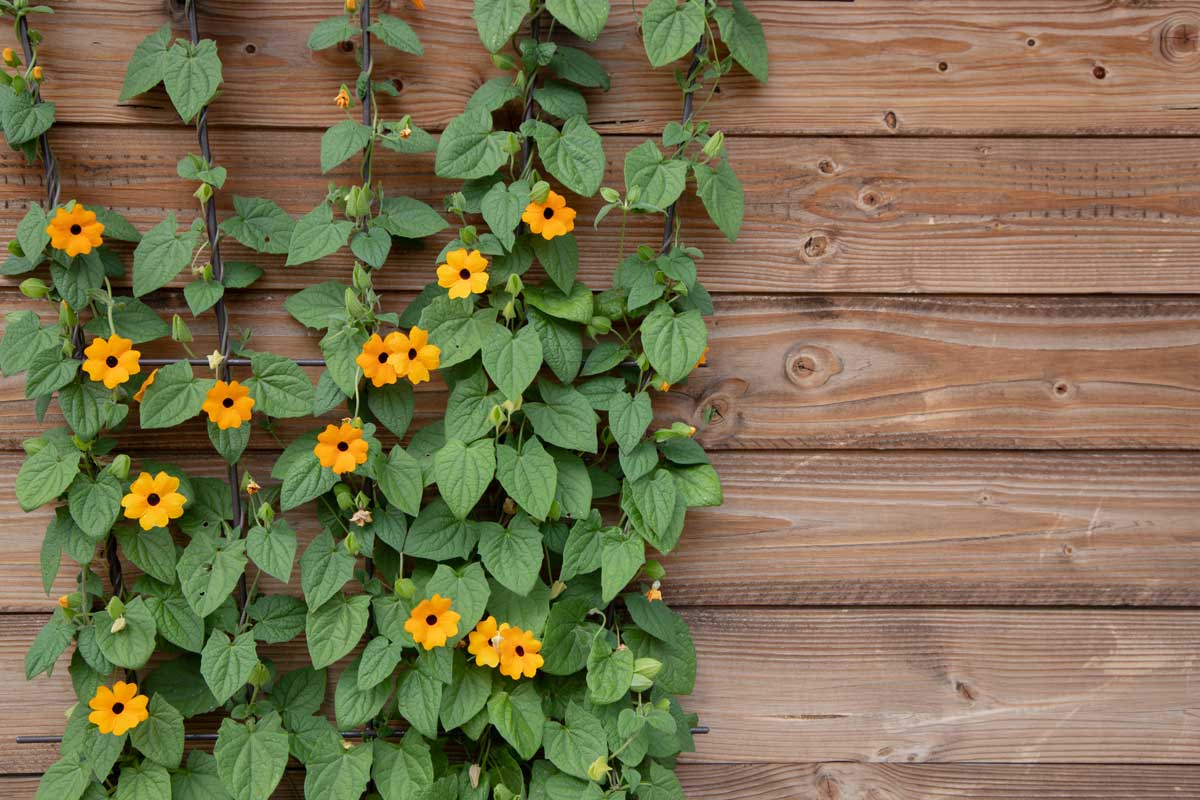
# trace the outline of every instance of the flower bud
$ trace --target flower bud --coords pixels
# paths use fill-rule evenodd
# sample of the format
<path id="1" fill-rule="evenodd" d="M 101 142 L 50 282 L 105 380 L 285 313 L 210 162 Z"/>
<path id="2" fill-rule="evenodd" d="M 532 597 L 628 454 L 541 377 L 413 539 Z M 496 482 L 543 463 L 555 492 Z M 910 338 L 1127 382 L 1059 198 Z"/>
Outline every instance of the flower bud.
<path id="1" fill-rule="evenodd" d="M 604 756 L 598 756 L 589 767 L 587 773 L 589 778 L 593 781 L 598 782 L 602 780 L 609 771 L 608 762 Z"/>
<path id="2" fill-rule="evenodd" d="M 503 147 L 503 151 L 510 155 L 514 155 L 522 151 L 522 144 L 520 139 L 514 132 L 508 132 Z"/>
<path id="3" fill-rule="evenodd" d="M 416 594 L 416 587 L 413 581 L 408 578 L 400 578 L 395 581 L 394 590 L 397 595 L 405 599 L 410 599 Z"/>
<path id="4" fill-rule="evenodd" d="M 74 311 L 64 299 L 59 306 L 59 317 L 60 325 L 69 330 L 76 324 L 78 318 Z"/>
<path id="5" fill-rule="evenodd" d="M 634 670 L 635 674 L 640 675 L 648 679 L 653 680 L 659 673 L 663 666 L 662 662 L 652 658 L 637 658 L 634 663 Z"/>
<path id="6" fill-rule="evenodd" d="M 127 624 L 126 618 L 124 616 L 120 616 L 113 621 L 110 627 L 110 634 L 116 634 L 122 631 L 126 628 Z"/>
<path id="7" fill-rule="evenodd" d="M 350 531 L 343 541 L 343 545 L 349 554 L 356 557 L 360 552 L 361 548 L 357 537 L 354 531 Z"/>
<path id="8" fill-rule="evenodd" d="M 260 660 L 251 671 L 247 679 L 249 684 L 257 689 L 261 689 L 270 679 L 270 671 Z"/>
<path id="9" fill-rule="evenodd" d="M 106 609 L 110 616 L 115 619 L 122 618 L 125 613 L 125 607 L 122 601 L 118 597 L 114 596 L 109 600 Z"/>
<path id="10" fill-rule="evenodd" d="M 504 320 L 507 321 L 512 321 L 516 316 L 515 306 L 513 301 L 509 300 L 503 308 L 501 313 Z"/>
<path id="11" fill-rule="evenodd" d="M 35 277 L 30 277 L 21 282 L 19 288 L 21 293 L 25 296 L 31 299 L 41 299 L 47 297 L 49 293 L 49 288 L 45 282 L 40 279 Z"/>
<path id="12" fill-rule="evenodd" d="M 520 276 L 516 274 L 512 274 L 508 279 L 505 285 L 505 290 L 507 294 L 514 296 L 518 295 L 523 291 L 524 285 Z"/>
<path id="13" fill-rule="evenodd" d="M 350 488 L 343 483 L 339 483 L 334 487 L 336 500 L 340 509 L 347 512 L 352 512 L 356 508 Z"/>
<path id="14" fill-rule="evenodd" d="M 601 187 L 600 192 L 603 199 L 608 203 L 616 203 L 620 202 L 621 197 L 618 191 L 610 187 Z"/>
<path id="15" fill-rule="evenodd" d="M 721 130 L 712 135 L 703 147 L 703 153 L 710 158 L 718 156 L 723 150 L 725 136 Z"/>
<path id="16" fill-rule="evenodd" d="M 491 61 L 496 68 L 507 71 L 514 69 L 517 65 L 514 59 L 509 55 L 502 53 L 496 53 L 491 55 Z"/>
<path id="17" fill-rule="evenodd" d="M 171 336 L 173 340 L 183 343 L 192 343 L 193 337 L 187 324 L 179 314 L 174 314 L 172 320 L 172 331 Z"/>
<path id="18" fill-rule="evenodd" d="M 63 595 L 58 598 L 58 604 L 61 609 L 66 610 L 70 607 L 71 597 L 70 595 Z"/>
<path id="19" fill-rule="evenodd" d="M 478 239 L 477 229 L 473 226 L 468 225 L 460 229 L 459 238 L 464 244 L 469 245 L 476 243 Z"/>
<path id="20" fill-rule="evenodd" d="M 550 591 L 550 599 L 553 600 L 560 596 L 567 588 L 567 584 L 561 580 L 556 580 L 552 585 Z"/>
<path id="21" fill-rule="evenodd" d="M 42 68 L 39 64 L 39 66 L 35 66 L 31 72 L 31 74 L 34 80 L 39 82 L 43 81 L 44 77 L 44 73 Z"/>
<path id="22" fill-rule="evenodd" d="M 557 521 L 561 516 L 561 506 L 557 499 L 551 503 L 547 518 L 551 521 Z"/>
<path id="23" fill-rule="evenodd" d="M 478 788 L 481 775 L 481 765 L 474 763 L 469 766 L 468 775 L 472 789 Z"/>
<path id="24" fill-rule="evenodd" d="M 444 205 L 447 212 L 457 214 L 462 213 L 466 205 L 466 200 L 465 195 L 461 192 L 455 192 L 445 198 Z"/>
<path id="25" fill-rule="evenodd" d="M 488 422 L 494 427 L 498 427 L 504 422 L 504 415 L 503 411 L 499 405 L 493 405 L 488 415 Z"/>
<path id="26" fill-rule="evenodd" d="M 548 182 L 539 180 L 531 187 L 530 194 L 530 198 L 532 201 L 540 204 L 545 203 L 551 188 Z"/>
<path id="27" fill-rule="evenodd" d="M 14 51 L 11 47 L 4 47 L 2 53 L 3 61 L 6 66 L 13 67 L 19 66 L 20 62 Z"/>
<path id="28" fill-rule="evenodd" d="M 357 9 L 357 0 L 345 0 L 344 7 L 346 13 L 349 14 L 355 13 Z"/>
<path id="29" fill-rule="evenodd" d="M 601 335 L 609 333 L 612 328 L 612 323 L 609 318 L 602 316 L 593 316 L 589 323 L 589 328 Z"/>
<path id="30" fill-rule="evenodd" d="M 354 289 L 361 292 L 372 288 L 372 283 L 370 271 L 364 268 L 362 264 L 356 261 L 352 271 L 352 285 Z"/>
<path id="31" fill-rule="evenodd" d="M 125 454 L 118 454 L 107 468 L 110 474 L 122 482 L 128 479 L 131 466 L 131 460 L 129 456 Z"/>
<path id="32" fill-rule="evenodd" d="M 515 514 L 517 510 L 517 506 L 511 497 L 506 497 L 503 502 L 502 509 L 505 514 L 511 515 Z"/>
<path id="33" fill-rule="evenodd" d="M 212 187 L 207 183 L 203 183 L 194 191 L 194 195 L 203 206 L 205 204 L 211 199 L 213 192 Z"/>
<path id="34" fill-rule="evenodd" d="M 267 526 L 273 521 L 275 514 L 274 510 L 270 504 L 264 503 L 259 506 L 255 517 Z"/>
<path id="35" fill-rule="evenodd" d="M 210 370 L 216 372 L 225 363 L 225 355 L 219 350 L 215 350 L 206 356 Z"/>

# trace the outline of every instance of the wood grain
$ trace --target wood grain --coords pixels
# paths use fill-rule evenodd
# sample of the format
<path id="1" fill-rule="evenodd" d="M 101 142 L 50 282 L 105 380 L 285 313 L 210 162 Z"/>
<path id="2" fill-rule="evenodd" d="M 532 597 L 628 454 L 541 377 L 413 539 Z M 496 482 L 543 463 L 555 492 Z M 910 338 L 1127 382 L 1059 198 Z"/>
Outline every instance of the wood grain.
<path id="1" fill-rule="evenodd" d="M 941 800 L 1013 800 L 1017 798 L 1054 798 L 1058 800 L 1178 800 L 1200 793 L 1200 768 L 1181 765 L 1092 765 L 1084 766 L 971 764 L 967 765 L 899 764 L 693 764 L 681 764 L 678 771 L 686 796 L 692 800 Z M 38 780 L 37 776 L 0 776 L 0 794 L 11 800 L 33 800 Z M 303 800 L 303 772 L 288 771 L 274 796 L 275 800 Z"/>
<path id="2" fill-rule="evenodd" d="M 725 503 L 721 508 L 692 510 L 680 550 L 667 559 L 664 590 L 671 605 L 825 605 L 840 604 L 987 605 L 1194 606 L 1200 603 L 1200 533 L 1194 513 L 1200 506 L 1200 456 L 1193 454 L 911 453 L 827 452 L 810 454 L 718 453 L 714 460 L 724 485 Z M 50 518 L 48 510 L 23 515 L 13 499 L 12 482 L 20 457 L 0 454 L 0 612 L 44 611 L 51 602 L 43 592 L 40 575 L 41 534 Z M 195 475 L 221 476 L 217 460 L 194 451 L 182 456 L 155 454 Z M 313 511 L 307 507 L 287 514 L 304 547 L 322 529 Z M 245 462 L 249 472 L 265 482 L 271 455 L 256 454 Z M 66 560 L 51 597 L 73 590 L 74 568 Z M 288 588 L 263 575 L 263 591 L 300 594 L 297 573 Z"/>
<path id="3" fill-rule="evenodd" d="M 744 295 L 719 297 L 711 323 L 709 363 L 684 384 L 655 397 L 660 420 L 684 419 L 703 429 L 700 440 L 716 449 L 927 448 L 980 449 L 1194 448 L 1200 444 L 1200 300 L 1192 298 L 1018 298 L 824 296 L 799 299 Z M 285 292 L 248 292 L 230 298 L 233 326 L 253 328 L 253 347 L 292 356 L 319 356 L 315 332 L 304 330 L 282 310 Z M 0 379 L 0 445 L 12 450 L 37 427 L 30 403 L 23 398 L 23 377 Z M 197 423 L 135 437 L 140 447 L 209 448 L 203 427 Z M 442 409 L 443 391 L 421 387 L 418 420 L 427 421 Z M 179 292 L 163 292 L 150 299 L 163 314 L 186 313 Z M 210 352 L 215 346 L 202 321 L 194 324 L 195 352 Z M 23 298 L 10 291 L 1 294 L 6 309 L 21 307 Z M 169 342 L 145 347 L 145 354 L 160 353 Z M 703 420 L 709 407 L 716 413 L 706 428 Z M 403 309 L 402 297 L 385 306 Z"/>
<path id="4" fill-rule="evenodd" d="M 746 219 L 739 243 L 731 244 L 711 225 L 697 203 L 684 204 L 684 239 L 707 254 L 700 271 L 710 291 L 778 293 L 846 292 L 991 293 L 1200 292 L 1200 139 L 1091 140 L 1086 147 L 1064 147 L 1061 139 L 730 138 L 729 149 L 746 191 Z M 181 128 L 131 130 L 91 126 L 62 126 L 52 132 L 66 196 L 114 207 L 145 231 L 173 210 L 185 221 L 197 213 L 191 184 L 178 178 L 175 163 L 195 146 L 192 132 Z M 318 173 L 319 130 L 281 133 L 260 129 L 216 129 L 212 135 L 214 152 L 231 177 L 217 199 L 222 218 L 231 214 L 233 195 L 270 197 L 298 216 L 324 198 L 329 178 Z M 614 215 L 597 231 L 589 224 L 599 206 L 598 199 L 573 201 L 583 216 L 578 231 L 584 278 L 594 286 L 609 285 L 620 247 L 620 219 Z M 403 192 L 439 206 L 454 184 L 433 178 L 432 156 L 401 156 L 385 150 L 375 157 L 376 175 L 391 192 Z M 42 196 L 40 167 L 26 165 L 21 155 L 6 151 L 0 158 L 0 240 L 10 239 L 31 198 Z M 287 288 L 349 274 L 349 252 L 285 271 L 282 257 L 255 255 L 229 240 L 224 247 L 227 258 L 257 262 L 267 269 L 261 288 Z M 387 290 L 419 290 L 431 277 L 436 254 L 452 234 L 449 230 L 420 250 L 396 250 L 376 285 Z M 624 155 L 641 137 L 609 136 L 605 143 L 610 164 L 606 184 L 621 187 Z M 635 215 L 625 238 L 630 243 L 658 241 L 661 219 Z M 349 184 L 353 163 L 334 174 Z"/>
<path id="5" fill-rule="evenodd" d="M 1200 65 L 1195 36 L 1200 28 L 1200 4 L 1186 0 L 1166 3 L 1114 2 L 1107 0 L 1015 0 L 998 5 L 949 0 L 860 0 L 854 3 L 751 0 L 747 4 L 763 20 L 772 57 L 770 83 L 764 87 L 740 72 L 721 82 L 721 96 L 703 111 L 717 126 L 741 133 L 966 134 L 1021 133 L 1196 134 L 1200 121 L 1192 85 Z M 225 66 L 225 92 L 213 111 L 212 123 L 308 127 L 340 119 L 332 101 L 338 86 L 357 75 L 353 49 L 310 53 L 304 43 L 313 24 L 337 11 L 323 0 L 246 4 L 228 0 L 209 0 L 201 13 L 201 31 L 217 40 Z M 65 120 L 142 125 L 175 122 L 162 91 L 121 104 L 117 99 L 126 62 L 138 41 L 167 20 L 160 0 L 80 0 L 39 24 L 47 34 L 43 57 L 50 79 L 46 92 Z M 402 87 L 398 98 L 385 100 L 384 111 L 393 118 L 410 112 L 421 126 L 438 128 L 459 112 L 474 89 L 496 73 L 478 40 L 467 0 L 431 4 L 420 14 L 402 0 L 393 0 L 390 10 L 411 22 L 426 47 L 423 58 L 377 49 L 375 76 Z M 605 131 L 655 132 L 678 114 L 679 98 L 669 69 L 649 72 L 631 4 L 615 2 L 607 31 L 591 50 L 612 74 L 613 92 L 592 98 L 592 121 Z"/>
<path id="6" fill-rule="evenodd" d="M 1200 639 L 1200 612 L 1190 611 L 1076 610 L 798 609 L 698 609 L 685 610 L 693 631 L 700 663 L 695 694 L 684 702 L 712 728 L 685 761 L 789 763 L 807 761 L 1081 763 L 1200 764 L 1200 689 L 1193 680 Z M 59 733 L 64 724 L 54 711 L 74 703 L 63 660 L 52 679 L 42 679 L 6 704 L 6 731 L 35 733 Z M 0 665 L 6 674 L 19 674 L 24 651 L 46 615 L 7 615 L 0 619 Z M 297 642 L 268 649 L 282 670 L 307 660 L 303 645 Z M 31 772 L 29 759 L 0 751 L 0 772 Z"/>

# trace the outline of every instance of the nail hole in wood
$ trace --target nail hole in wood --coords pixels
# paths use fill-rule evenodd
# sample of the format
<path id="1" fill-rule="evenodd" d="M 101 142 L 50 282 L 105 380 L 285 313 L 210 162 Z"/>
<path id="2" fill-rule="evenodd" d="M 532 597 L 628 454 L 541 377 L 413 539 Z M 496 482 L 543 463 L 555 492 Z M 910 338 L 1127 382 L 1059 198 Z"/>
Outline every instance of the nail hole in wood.
<path id="1" fill-rule="evenodd" d="M 1103 66 L 1098 65 L 1093 68 L 1092 73 L 1095 78 L 1099 80 L 1102 80 L 1106 78 L 1107 72 Z"/>
<path id="2" fill-rule="evenodd" d="M 883 120 L 886 127 L 891 130 L 895 130 L 898 125 L 898 119 L 896 114 L 892 111 L 889 111 L 885 113 Z"/>
<path id="3" fill-rule="evenodd" d="M 252 55 L 257 52 L 257 48 L 255 44 L 251 43 L 247 43 L 244 47 L 244 52 Z"/>
<path id="4" fill-rule="evenodd" d="M 338 43 L 337 47 L 341 52 L 348 53 L 353 52 L 355 46 L 352 41 L 345 41 Z"/>
<path id="5" fill-rule="evenodd" d="M 938 63 L 937 68 L 940 72 L 946 72 L 949 67 L 948 63 L 944 61 Z"/>
<path id="6" fill-rule="evenodd" d="M 818 164 L 818 171 L 825 175 L 831 175 L 835 173 L 837 168 L 835 163 L 828 159 L 823 159 Z"/>
<path id="7" fill-rule="evenodd" d="M 1027 39 L 1026 43 L 1028 47 L 1034 47 L 1038 44 L 1037 43 L 1036 39 L 1032 38 L 1028 38 L 1030 39 Z"/>

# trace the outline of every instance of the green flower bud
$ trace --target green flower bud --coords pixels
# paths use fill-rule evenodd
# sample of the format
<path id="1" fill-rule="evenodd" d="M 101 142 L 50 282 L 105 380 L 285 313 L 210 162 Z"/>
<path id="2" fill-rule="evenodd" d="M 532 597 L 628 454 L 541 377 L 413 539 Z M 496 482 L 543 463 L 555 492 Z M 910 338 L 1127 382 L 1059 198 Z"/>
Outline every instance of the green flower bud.
<path id="1" fill-rule="evenodd" d="M 548 519 L 551 521 L 557 521 L 561 516 L 561 506 L 558 500 L 553 500 L 548 513 Z"/>
<path id="2" fill-rule="evenodd" d="M 405 599 L 410 599 L 416 594 L 416 585 L 410 578 L 400 578 L 395 581 L 394 590 L 397 595 Z"/>
<path id="3" fill-rule="evenodd" d="M 650 689 L 653 685 L 653 681 L 645 676 L 635 673 L 630 684 L 630 689 L 635 692 L 644 692 Z"/>
<path id="4" fill-rule="evenodd" d="M 493 405 L 488 415 L 488 422 L 494 427 L 498 427 L 504 422 L 504 413 L 499 405 Z"/>
<path id="5" fill-rule="evenodd" d="M 477 229 L 473 226 L 465 226 L 460 229 L 459 238 L 464 244 L 470 245 L 476 243 L 478 239 Z"/>
<path id="6" fill-rule="evenodd" d="M 111 617 L 115 619 L 122 618 L 125 613 L 125 607 L 122 601 L 118 597 L 114 596 L 109 600 L 106 609 Z"/>
<path id="7" fill-rule="evenodd" d="M 201 183 L 193 194 L 203 206 L 212 198 L 213 190 L 211 186 L 206 183 Z"/>
<path id="8" fill-rule="evenodd" d="M 356 557 L 360 551 L 360 545 L 354 531 L 350 531 L 343 541 L 343 545 L 349 554 Z"/>
<path id="9" fill-rule="evenodd" d="M 177 342 L 186 343 L 191 343 L 193 340 L 193 336 L 187 324 L 179 314 L 174 314 L 172 320 L 172 329 L 171 338 Z"/>
<path id="10" fill-rule="evenodd" d="M 561 580 L 556 580 L 552 585 L 550 591 L 550 599 L 553 600 L 560 596 L 567 588 L 567 584 Z"/>
<path id="11" fill-rule="evenodd" d="M 118 454 L 107 468 L 108 472 L 120 481 L 125 482 L 130 474 L 131 460 L 129 456 L 125 454 Z"/>
<path id="12" fill-rule="evenodd" d="M 548 182 L 538 180 L 532 187 L 530 191 L 530 200 L 540 204 L 545 203 L 551 188 Z"/>
<path id="13" fill-rule="evenodd" d="M 60 324 L 64 329 L 69 330 L 76 324 L 78 318 L 74 311 L 64 299 L 59 305 L 60 313 L 59 318 Z"/>
<path id="14" fill-rule="evenodd" d="M 503 308 L 501 312 L 502 316 L 505 321 L 512 321 L 516 316 L 515 303 L 510 299 Z"/>
<path id="15" fill-rule="evenodd" d="M 491 61 L 496 68 L 507 71 L 513 70 L 517 65 L 516 61 L 510 56 L 504 53 L 494 53 L 491 57 Z"/>
<path id="16" fill-rule="evenodd" d="M 587 772 L 588 776 L 592 781 L 599 782 L 606 776 L 609 771 L 609 766 L 605 756 L 598 756 L 589 767 Z"/>
<path id="17" fill-rule="evenodd" d="M 456 192 L 446 197 L 444 203 L 445 209 L 450 213 L 462 213 L 466 205 L 466 200 L 465 195 L 461 192 Z"/>
<path id="18" fill-rule="evenodd" d="M 593 316 L 590 321 L 589 327 L 602 335 L 609 333 L 612 328 L 612 322 L 608 317 L 602 316 Z"/>
<path id="19" fill-rule="evenodd" d="M 35 277 L 25 279 L 21 282 L 19 288 L 21 293 L 25 296 L 31 299 L 41 299 L 47 297 L 49 293 L 49 288 L 45 282 L 40 279 Z"/>
<path id="20" fill-rule="evenodd" d="M 361 293 L 372 288 L 372 283 L 370 271 L 365 268 L 362 264 L 356 261 L 352 273 L 352 286 Z"/>
<path id="21" fill-rule="evenodd" d="M 634 663 L 634 670 L 635 674 L 640 675 L 648 679 L 653 680 L 659 673 L 663 666 L 662 662 L 652 658 L 637 658 Z"/>
<path id="22" fill-rule="evenodd" d="M 338 505 L 341 510 L 349 512 L 354 510 L 355 506 L 350 488 L 342 483 L 338 483 L 334 488 L 336 500 Z"/>
<path id="23" fill-rule="evenodd" d="M 516 274 L 512 274 L 508 279 L 505 285 L 505 290 L 507 294 L 514 296 L 518 295 L 523 291 L 524 285 L 520 276 Z"/>
<path id="24" fill-rule="evenodd" d="M 264 503 L 259 506 L 256 516 L 264 524 L 268 525 L 272 522 L 275 516 L 275 512 L 271 505 Z"/>
<path id="25" fill-rule="evenodd" d="M 669 713 L 670 707 L 670 700 L 666 698 L 662 698 L 654 703 L 654 708 L 660 711 L 667 712 Z"/>
<path id="26" fill-rule="evenodd" d="M 260 660 L 251 671 L 247 680 L 249 684 L 257 689 L 261 689 L 270 679 L 270 671 Z"/>
<path id="27" fill-rule="evenodd" d="M 603 199 L 608 203 L 619 203 L 621 198 L 620 193 L 615 189 L 608 187 L 601 187 L 600 192 Z"/>
<path id="28" fill-rule="evenodd" d="M 345 212 L 347 217 L 354 219 L 359 219 L 369 214 L 371 205 L 371 192 L 367 187 L 353 186 L 345 193 Z"/>
<path id="29" fill-rule="evenodd" d="M 515 155 L 522 151 L 522 143 L 519 137 L 514 132 L 508 132 L 503 147 L 504 152 L 510 155 Z"/>
<path id="30" fill-rule="evenodd" d="M 724 142 L 725 137 L 723 131 L 718 131 L 708 139 L 703 148 L 703 153 L 710 158 L 716 157 L 723 152 Z"/>

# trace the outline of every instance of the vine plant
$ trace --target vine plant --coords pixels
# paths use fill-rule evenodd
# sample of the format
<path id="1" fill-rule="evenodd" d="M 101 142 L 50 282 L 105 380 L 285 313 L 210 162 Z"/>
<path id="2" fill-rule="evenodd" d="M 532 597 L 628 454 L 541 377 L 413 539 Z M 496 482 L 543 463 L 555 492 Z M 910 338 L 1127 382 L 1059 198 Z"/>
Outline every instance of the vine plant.
<path id="1" fill-rule="evenodd" d="M 675 65 L 683 118 L 625 154 L 623 190 L 602 186 L 606 160 L 601 137 L 588 123 L 587 89 L 609 89 L 609 75 L 586 50 L 557 42 L 556 28 L 593 42 L 608 24 L 609 0 L 474 0 L 480 39 L 503 76 L 485 82 L 436 140 L 407 115 L 387 120 L 376 100 L 395 87 L 373 77 L 373 49 L 382 45 L 418 57 L 424 48 L 406 21 L 356 0 L 312 30 L 313 51 L 356 39 L 358 74 L 329 97 L 346 115 L 321 137 L 320 168 L 327 173 L 358 157 L 357 179 L 331 182 L 323 201 L 296 221 L 268 198 L 233 197 L 234 213 L 219 221 L 214 198 L 227 178 L 208 146 L 207 111 L 224 79 L 216 43 L 199 37 L 198 0 L 187 3 L 188 36 L 175 38 L 167 23 L 132 53 L 122 98 L 163 86 L 182 120 L 197 125 L 200 151 L 179 161 L 180 178 L 195 181 L 198 214 L 185 225 L 172 213 L 143 235 L 113 210 L 59 200 L 48 140 L 55 109 L 40 98 L 39 38 L 24 18 L 41 8 L 0 0 L 0 11 L 15 18 L 24 58 L 6 50 L 0 118 L 9 145 L 45 162 L 49 196 L 22 219 L 3 274 L 50 271 L 24 280 L 21 291 L 48 309 L 12 311 L 0 349 L 0 370 L 27 374 L 26 392 L 41 416 L 56 398 L 65 424 L 28 441 L 15 492 L 24 510 L 54 506 L 43 549 L 43 581 L 49 593 L 63 553 L 79 564 L 78 577 L 28 652 L 27 677 L 49 672 L 73 644 L 69 673 L 79 701 L 37 796 L 58 800 L 217 797 L 264 800 L 276 790 L 292 757 L 303 766 L 306 798 L 681 799 L 674 759 L 691 748 L 695 719 L 677 701 L 695 684 L 696 657 L 687 623 L 664 603 L 665 568 L 653 557 L 678 547 L 688 508 L 721 504 L 720 482 L 688 423 L 654 420 L 652 394 L 685 380 L 708 356 L 705 316 L 713 312 L 677 204 L 690 186 L 717 227 L 732 241 L 740 232 L 744 198 L 721 134 L 697 118 L 736 63 L 761 81 L 767 77 L 764 31 L 740 0 L 649 0 L 641 9 L 641 36 L 652 67 Z M 253 349 L 251 330 L 234 337 L 224 295 L 261 277 L 259 266 L 222 259 L 221 243 L 228 239 L 294 266 L 350 249 L 351 274 L 297 291 L 284 305 L 301 324 L 321 332 L 322 365 L 316 386 L 298 361 Z M 393 244 L 437 235 L 449 226 L 443 214 L 418 199 L 386 191 L 373 168 L 385 154 L 433 153 L 437 176 L 463 182 L 442 207 L 458 223 L 424 289 L 403 308 L 391 310 L 373 284 L 377 271 L 397 267 Z M 170 428 L 200 416 L 229 473 L 224 481 L 145 459 L 118 452 L 131 409 L 143 429 Z M 577 204 L 599 192 L 604 200 L 593 222 L 621 225 L 611 287 L 595 292 L 578 279 Z M 140 298 L 178 281 L 194 317 L 215 311 L 216 349 L 198 357 L 184 319 L 167 322 Z M 261 485 L 241 464 L 253 426 L 284 447 Z M 410 432 L 421 384 L 440 380 L 449 392 L 439 420 Z M 662 241 L 624 248 L 629 215 L 662 215 Z M 300 594 L 265 592 L 261 577 L 292 581 L 300 529 L 314 535 L 298 558 Z M 269 648 L 303 635 L 308 658 L 285 669 Z M 311 431 L 283 441 L 276 419 L 332 417 Z M 117 294 L 127 269 L 110 240 L 133 241 L 132 297 Z M 145 359 L 134 346 L 169 337 L 175 358 Z M 204 725 L 218 726 L 213 754 L 184 745 Z M 328 670 L 341 662 L 328 718 Z M 132 582 L 122 579 L 123 563 L 141 572 Z"/>

